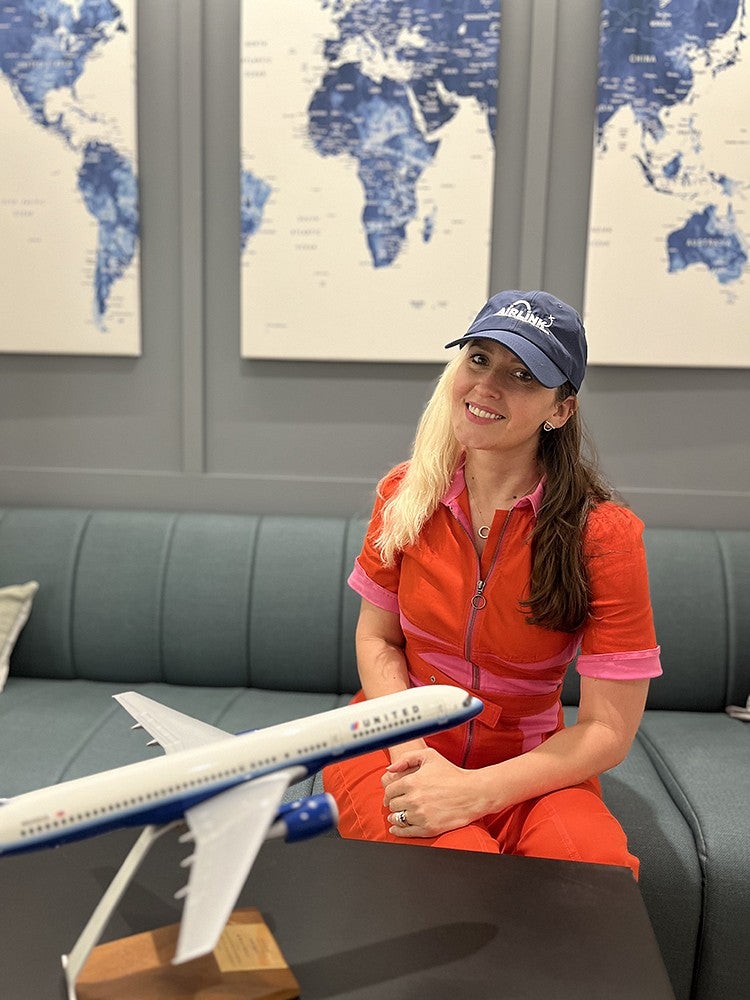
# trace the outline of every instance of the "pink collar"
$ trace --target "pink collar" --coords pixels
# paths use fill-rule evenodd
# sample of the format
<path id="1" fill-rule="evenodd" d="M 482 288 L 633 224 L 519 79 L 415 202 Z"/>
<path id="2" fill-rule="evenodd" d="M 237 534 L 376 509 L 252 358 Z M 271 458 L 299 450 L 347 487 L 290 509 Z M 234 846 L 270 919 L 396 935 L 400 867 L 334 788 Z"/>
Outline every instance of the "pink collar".
<path id="1" fill-rule="evenodd" d="M 455 473 L 453 479 L 441 501 L 446 506 L 453 510 L 457 499 L 466 487 L 464 471 L 464 462 L 462 461 Z M 542 503 L 544 491 L 545 477 L 543 476 L 532 492 L 520 498 L 514 505 L 514 509 L 530 505 L 536 518 Z"/>

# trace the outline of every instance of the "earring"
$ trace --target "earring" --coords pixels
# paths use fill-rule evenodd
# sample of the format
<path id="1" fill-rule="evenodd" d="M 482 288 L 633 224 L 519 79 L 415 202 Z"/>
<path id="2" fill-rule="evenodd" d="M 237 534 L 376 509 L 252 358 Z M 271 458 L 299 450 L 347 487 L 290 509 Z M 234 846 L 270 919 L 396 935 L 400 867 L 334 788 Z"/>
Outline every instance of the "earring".
<path id="1" fill-rule="evenodd" d="M 549 432 L 555 429 L 553 425 L 551 425 L 547 420 L 543 425 L 543 429 L 545 432 Z"/>

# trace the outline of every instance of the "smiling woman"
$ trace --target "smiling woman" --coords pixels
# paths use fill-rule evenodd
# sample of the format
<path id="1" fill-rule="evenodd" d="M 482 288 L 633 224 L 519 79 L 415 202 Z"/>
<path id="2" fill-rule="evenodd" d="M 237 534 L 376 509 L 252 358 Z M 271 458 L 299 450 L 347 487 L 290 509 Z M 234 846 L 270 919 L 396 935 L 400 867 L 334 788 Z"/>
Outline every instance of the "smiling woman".
<path id="1" fill-rule="evenodd" d="M 527 493 L 540 478 L 537 456 L 540 427 L 560 429 L 577 408 L 577 400 L 571 390 L 562 397 L 558 389 L 545 387 L 509 349 L 490 339 L 480 338 L 471 342 L 464 351 L 453 382 L 452 397 L 453 432 L 464 453 L 492 452 L 490 474 L 483 476 L 488 493 L 483 498 L 488 509 L 504 507 L 509 499 L 517 499 L 525 481 Z M 483 460 L 473 456 L 475 463 Z"/>
<path id="2" fill-rule="evenodd" d="M 369 529 L 349 582 L 362 598 L 356 641 L 363 699 L 422 685 L 453 683 L 474 692 L 486 703 L 482 716 L 450 731 L 326 768 L 323 782 L 339 803 L 341 833 L 347 836 L 628 865 L 637 875 L 639 861 L 629 853 L 623 831 L 602 803 L 598 775 L 625 757 L 640 721 L 650 678 L 661 672 L 652 619 L 640 520 L 616 502 L 585 448 L 577 397 L 586 367 L 586 339 L 579 314 L 546 291 L 513 291 L 493 295 L 464 335 L 446 346 L 463 348 L 447 366 L 420 421 L 410 461 L 395 468 L 380 483 Z M 559 699 L 564 673 L 577 652 L 582 696 L 576 725 L 565 728 Z"/>

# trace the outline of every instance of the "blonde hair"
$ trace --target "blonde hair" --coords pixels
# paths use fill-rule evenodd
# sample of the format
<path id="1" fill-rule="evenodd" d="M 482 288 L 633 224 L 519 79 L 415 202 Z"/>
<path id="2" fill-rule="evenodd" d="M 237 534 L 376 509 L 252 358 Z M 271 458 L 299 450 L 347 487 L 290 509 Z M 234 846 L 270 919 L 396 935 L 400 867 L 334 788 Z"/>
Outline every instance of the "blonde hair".
<path id="1" fill-rule="evenodd" d="M 579 414 L 577 410 L 559 430 L 540 434 L 537 460 L 545 478 L 544 499 L 531 535 L 532 569 L 527 598 L 520 603 L 528 610 L 527 622 L 551 630 L 574 632 L 581 628 L 589 615 L 591 598 L 583 543 L 587 517 L 594 506 L 615 499 L 613 491 L 599 471 L 596 453 Z M 463 357 L 459 355 L 447 364 L 418 423 L 411 458 L 398 490 L 383 506 L 381 527 L 375 541 L 385 565 L 393 565 L 399 552 L 416 541 L 421 531 L 435 511 L 451 483 L 464 454 L 452 430 L 452 388 Z M 560 400 L 575 392 L 567 382 L 557 390 Z"/>
<path id="2" fill-rule="evenodd" d="M 462 358 L 459 354 L 447 364 L 419 421 L 407 470 L 397 492 L 385 503 L 382 513 L 382 527 L 375 541 L 385 565 L 393 565 L 397 554 L 406 546 L 415 542 L 425 524 L 435 511 L 452 480 L 462 456 L 462 450 L 453 433 L 451 406 L 452 389 Z"/>

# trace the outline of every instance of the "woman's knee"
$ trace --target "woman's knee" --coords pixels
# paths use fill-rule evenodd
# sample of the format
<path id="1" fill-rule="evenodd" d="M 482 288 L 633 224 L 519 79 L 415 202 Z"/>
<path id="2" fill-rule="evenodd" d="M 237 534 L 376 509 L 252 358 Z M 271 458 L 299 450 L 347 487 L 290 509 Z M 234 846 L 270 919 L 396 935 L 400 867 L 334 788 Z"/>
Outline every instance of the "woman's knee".
<path id="1" fill-rule="evenodd" d="M 586 788 L 575 787 L 560 790 L 538 798 L 528 811 L 515 853 L 536 856 L 629 867 L 637 880 L 639 871 L 639 860 L 629 851 L 625 831 L 597 794 Z"/>

